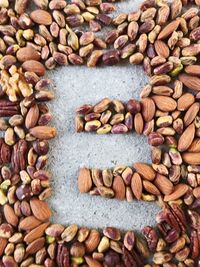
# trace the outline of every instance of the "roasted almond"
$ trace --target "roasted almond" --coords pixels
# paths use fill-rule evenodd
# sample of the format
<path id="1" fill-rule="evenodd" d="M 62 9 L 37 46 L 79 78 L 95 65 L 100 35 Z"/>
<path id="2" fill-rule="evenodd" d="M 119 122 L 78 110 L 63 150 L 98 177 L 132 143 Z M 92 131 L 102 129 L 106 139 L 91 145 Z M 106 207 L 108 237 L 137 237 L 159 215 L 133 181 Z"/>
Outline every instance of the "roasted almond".
<path id="1" fill-rule="evenodd" d="M 52 17 L 50 13 L 44 10 L 38 9 L 31 12 L 30 17 L 33 21 L 34 22 L 41 25 L 47 25 L 47 26 L 52 24 Z"/>
<path id="2" fill-rule="evenodd" d="M 46 229 L 49 225 L 49 223 L 44 223 L 40 225 L 35 228 L 26 234 L 24 238 L 24 241 L 28 244 L 41 237 L 42 237 Z"/>
<path id="3" fill-rule="evenodd" d="M 154 44 L 155 50 L 158 56 L 160 56 L 164 58 L 168 58 L 170 54 L 169 48 L 166 43 L 161 40 L 156 40 Z"/>
<path id="4" fill-rule="evenodd" d="M 133 166 L 138 173 L 144 178 L 147 180 L 151 181 L 155 179 L 155 172 L 151 166 L 147 164 L 143 163 L 134 163 Z"/>
<path id="5" fill-rule="evenodd" d="M 34 198 L 30 200 L 30 206 L 34 216 L 39 220 L 42 221 L 48 221 L 50 218 L 52 214 L 52 213 L 47 203 L 36 198 Z"/>
<path id="6" fill-rule="evenodd" d="M 92 181 L 91 177 L 90 170 L 86 168 L 81 168 L 79 173 L 78 180 L 78 186 L 79 192 L 84 193 L 86 193 L 90 191 L 92 187 Z"/>
<path id="7" fill-rule="evenodd" d="M 189 187 L 187 186 L 189 185 L 183 184 L 179 184 L 175 186 L 174 189 L 173 193 L 169 194 L 171 195 L 166 195 L 164 198 L 164 200 L 165 202 L 174 201 L 178 199 L 187 193 Z"/>
<path id="8" fill-rule="evenodd" d="M 194 95 L 190 93 L 186 93 L 184 94 L 178 99 L 177 104 L 177 109 L 180 111 L 186 111 L 195 101 Z"/>
<path id="9" fill-rule="evenodd" d="M 200 108 L 200 104 L 196 102 L 197 103 L 195 103 L 192 105 L 190 107 L 187 111 L 184 117 L 184 122 L 185 126 L 187 126 L 193 122 L 196 117 L 198 113 Z"/>
<path id="10" fill-rule="evenodd" d="M 168 195 L 172 193 L 173 192 L 173 188 L 174 188 L 172 183 L 166 176 L 159 174 L 157 174 L 155 179 L 154 182 L 154 183 L 159 190 L 165 195 Z"/>
<path id="11" fill-rule="evenodd" d="M 142 180 L 139 174 L 135 172 L 133 175 L 131 182 L 131 188 L 133 192 L 133 193 L 137 200 L 140 200 L 142 196 L 143 187 L 142 182 Z"/>
<path id="12" fill-rule="evenodd" d="M 136 133 L 138 134 L 142 134 L 144 126 L 144 123 L 143 118 L 141 114 L 142 113 L 137 113 L 134 118 L 134 128 Z"/>
<path id="13" fill-rule="evenodd" d="M 41 221 L 36 218 L 37 217 L 31 216 L 27 216 L 29 217 L 26 217 L 19 222 L 19 229 L 27 231 L 31 230 L 35 228 L 41 224 Z"/>
<path id="14" fill-rule="evenodd" d="M 38 61 L 34 60 L 29 60 L 25 62 L 22 65 L 23 70 L 27 72 L 27 71 L 29 72 L 33 72 L 39 76 L 44 76 L 46 71 L 46 70 L 43 64 Z"/>
<path id="15" fill-rule="evenodd" d="M 36 104 L 32 106 L 29 110 L 26 116 L 25 123 L 26 128 L 29 129 L 34 127 L 34 125 L 35 127 L 37 123 L 39 118 L 39 109 L 37 104 Z"/>
<path id="16" fill-rule="evenodd" d="M 17 226 L 18 222 L 18 218 L 13 209 L 9 204 L 5 204 L 3 208 L 4 208 L 4 215 L 7 222 L 13 226 Z"/>
<path id="17" fill-rule="evenodd" d="M 200 186 L 199 186 L 194 189 L 193 190 L 193 195 L 196 196 L 194 197 L 198 199 L 199 197 L 200 199 Z"/>
<path id="18" fill-rule="evenodd" d="M 34 254 L 38 251 L 44 247 L 45 243 L 45 239 L 46 238 L 43 237 L 39 238 L 30 243 L 26 248 L 26 253 L 29 254 Z"/>
<path id="19" fill-rule="evenodd" d="M 55 137 L 56 135 L 56 129 L 52 127 L 46 126 L 37 126 L 35 127 L 30 129 L 30 134 L 37 138 L 42 140 L 43 139 L 51 139 Z"/>
<path id="20" fill-rule="evenodd" d="M 187 88 L 199 91 L 200 89 L 200 78 L 190 75 L 186 74 L 180 74 L 179 77 L 179 79 Z"/>
<path id="21" fill-rule="evenodd" d="M 100 235 L 98 231 L 96 230 L 91 230 L 89 235 L 85 242 L 86 251 L 89 253 L 93 252 L 98 246 L 100 242 Z"/>
<path id="22" fill-rule="evenodd" d="M 23 62 L 27 61 L 32 60 L 38 61 L 40 59 L 40 55 L 33 47 L 29 46 L 25 47 L 23 47 L 18 50 L 16 54 L 16 56 L 18 60 L 18 61 Z"/>
<path id="23" fill-rule="evenodd" d="M 160 194 L 160 192 L 156 186 L 152 183 L 146 180 L 143 180 L 143 185 L 145 190 L 149 193 L 153 195 L 159 196 Z"/>
<path id="24" fill-rule="evenodd" d="M 192 143 L 193 139 L 194 141 L 195 131 L 195 126 L 196 125 L 192 124 L 188 126 L 182 134 L 178 142 L 178 150 L 181 152 L 185 151 L 189 148 Z"/>
<path id="25" fill-rule="evenodd" d="M 188 74 L 196 76 L 200 76 L 200 66 L 198 65 L 190 65 L 185 67 L 185 72 Z"/>
<path id="26" fill-rule="evenodd" d="M 156 96 L 152 96 L 152 100 L 153 99 L 155 103 L 159 110 L 160 109 L 162 111 L 166 112 L 170 112 L 175 110 L 177 106 L 177 102 L 172 98 L 167 96 L 163 96 L 155 95 Z"/>
<path id="27" fill-rule="evenodd" d="M 200 152 L 200 138 L 198 138 L 194 139 L 194 140 L 188 149 L 188 152 L 196 152 L 194 153 L 199 152 Z"/>
<path id="28" fill-rule="evenodd" d="M 155 114 L 155 110 L 156 110 L 154 101 L 150 98 L 146 97 L 148 98 L 144 98 L 141 100 L 142 110 L 142 115 L 145 121 L 148 122 L 152 120 Z"/>
<path id="29" fill-rule="evenodd" d="M 123 180 L 121 176 L 116 176 L 114 179 L 113 183 L 112 188 L 115 194 L 115 198 L 121 200 L 125 199 L 125 185 Z"/>
<path id="30" fill-rule="evenodd" d="M 88 266 L 91 267 L 103 267 L 103 265 L 98 261 L 89 256 L 85 256 L 85 260 Z"/>
<path id="31" fill-rule="evenodd" d="M 8 241 L 6 238 L 4 238 L 0 237 L 0 256 L 2 256 L 4 254 L 6 245 L 7 245 Z"/>
<path id="32" fill-rule="evenodd" d="M 176 31 L 179 25 L 179 21 L 178 20 L 174 20 L 176 21 L 173 21 L 165 26 L 161 32 L 159 34 L 157 39 L 159 40 L 167 38 L 170 35 L 175 31 Z"/>
<path id="33" fill-rule="evenodd" d="M 182 159 L 183 157 L 184 162 L 190 165 L 200 165 L 200 153 L 198 152 L 195 153 L 187 152 L 182 154 Z"/>

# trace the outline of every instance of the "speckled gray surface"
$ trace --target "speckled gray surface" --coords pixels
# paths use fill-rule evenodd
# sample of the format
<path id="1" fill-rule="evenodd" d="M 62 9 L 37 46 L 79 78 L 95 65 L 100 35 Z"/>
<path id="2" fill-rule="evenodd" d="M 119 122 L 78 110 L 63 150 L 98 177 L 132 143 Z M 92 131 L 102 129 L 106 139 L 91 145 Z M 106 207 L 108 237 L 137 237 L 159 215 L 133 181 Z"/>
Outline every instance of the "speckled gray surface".
<path id="1" fill-rule="evenodd" d="M 104 199 L 78 193 L 77 184 L 77 178 L 79 167 L 84 165 L 90 167 L 103 168 L 112 167 L 118 164 L 125 164 L 130 165 L 134 162 L 139 161 L 150 162 L 150 148 L 147 144 L 146 139 L 135 134 L 98 136 L 94 134 L 76 134 L 74 130 L 74 112 L 77 107 L 85 103 L 95 103 L 106 96 L 115 99 L 120 99 L 126 101 L 132 97 L 139 98 L 139 93 L 142 86 L 147 82 L 147 78 L 143 72 L 142 67 L 128 66 L 123 66 L 89 69 L 86 67 L 73 67 L 67 67 L 59 68 L 47 75 L 54 80 L 55 86 L 55 100 L 50 104 L 51 111 L 54 115 L 54 119 L 53 123 L 58 131 L 58 136 L 55 140 L 51 142 L 51 150 L 49 167 L 52 173 L 52 181 L 54 193 L 49 202 L 54 211 L 54 215 L 51 221 L 65 224 L 74 223 L 81 225 L 98 228 L 102 228 L 108 225 L 117 227 L 124 230 L 129 229 L 139 229 L 146 225 L 153 225 L 155 221 L 155 215 L 158 209 L 155 203 L 134 202 L 130 203 Z M 121 3 L 120 7 L 122 11 L 127 11 L 135 10 L 140 1 L 131 1 Z"/>

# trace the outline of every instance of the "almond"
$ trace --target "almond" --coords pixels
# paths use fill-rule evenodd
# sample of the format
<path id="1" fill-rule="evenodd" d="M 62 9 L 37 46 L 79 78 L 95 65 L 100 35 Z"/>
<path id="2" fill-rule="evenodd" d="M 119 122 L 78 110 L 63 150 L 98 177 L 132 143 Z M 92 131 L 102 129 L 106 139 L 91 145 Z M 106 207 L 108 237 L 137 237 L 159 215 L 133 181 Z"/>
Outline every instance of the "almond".
<path id="1" fill-rule="evenodd" d="M 196 125 L 192 124 L 188 126 L 182 134 L 178 142 L 178 150 L 181 152 L 186 151 L 192 143 L 193 139 L 194 141 L 195 131 L 195 126 Z"/>
<path id="2" fill-rule="evenodd" d="M 91 177 L 90 170 L 86 168 L 81 168 L 79 173 L 78 182 L 78 186 L 79 192 L 84 193 L 86 193 L 90 191 L 92 187 L 92 181 Z"/>
<path id="3" fill-rule="evenodd" d="M 41 221 L 40 221 L 36 218 L 33 216 L 29 216 L 27 217 L 26 217 L 20 221 L 19 225 L 19 229 L 27 231 L 31 230 L 35 228 L 41 224 Z"/>
<path id="4" fill-rule="evenodd" d="M 194 189 L 193 190 L 193 194 L 195 197 L 196 198 L 200 198 L 200 186 L 199 186 Z"/>
<path id="5" fill-rule="evenodd" d="M 142 196 L 143 187 L 142 184 L 142 180 L 139 174 L 138 173 L 134 173 L 131 181 L 131 188 L 133 192 L 133 193 L 137 200 L 140 200 Z"/>
<path id="6" fill-rule="evenodd" d="M 168 58 L 170 54 L 169 48 L 166 43 L 160 40 L 156 40 L 154 44 L 155 50 L 158 56 L 160 56 L 164 58 Z"/>
<path id="7" fill-rule="evenodd" d="M 184 117 L 184 122 L 185 126 L 187 126 L 193 122 L 196 117 L 198 113 L 200 108 L 200 104 L 196 102 L 197 103 L 195 103 L 191 106 L 190 107 L 187 111 Z"/>
<path id="8" fill-rule="evenodd" d="M 30 200 L 30 206 L 34 216 L 39 220 L 42 221 L 48 221 L 50 218 L 52 214 L 50 209 L 47 203 L 36 198 L 34 198 Z"/>
<path id="9" fill-rule="evenodd" d="M 188 189 L 188 185 L 184 184 L 179 184 L 175 186 L 174 189 L 173 193 L 169 194 L 171 195 L 166 195 L 164 198 L 165 203 L 166 202 L 173 201 L 178 199 L 187 193 Z"/>
<path id="10" fill-rule="evenodd" d="M 32 106 L 29 110 L 26 116 L 25 123 L 26 128 L 28 129 L 32 128 L 37 124 L 39 117 L 39 109 L 37 104 L 36 104 Z"/>
<path id="11" fill-rule="evenodd" d="M 89 256 L 85 256 L 85 260 L 88 266 L 91 267 L 103 267 L 103 265 L 98 261 L 97 261 L 91 257 Z"/>
<path id="12" fill-rule="evenodd" d="M 40 55 L 37 50 L 30 46 L 26 47 L 23 47 L 21 48 L 17 51 L 16 56 L 18 60 L 18 61 L 23 62 L 31 60 L 36 60 L 36 61 L 40 60 Z"/>
<path id="13" fill-rule="evenodd" d="M 125 185 L 123 180 L 121 176 L 116 176 L 114 179 L 112 188 L 115 194 L 115 198 L 121 200 L 125 199 Z"/>
<path id="14" fill-rule="evenodd" d="M 163 96 L 155 95 L 156 96 L 152 96 L 152 98 L 154 101 L 156 105 L 161 111 L 168 112 L 174 111 L 176 109 L 177 105 L 176 101 L 172 98 L 167 96 Z"/>
<path id="15" fill-rule="evenodd" d="M 154 183 L 159 190 L 165 195 L 168 195 L 172 193 L 173 192 L 173 188 L 174 188 L 172 183 L 166 176 L 159 174 L 157 174 L 155 179 L 154 182 Z"/>
<path id="16" fill-rule="evenodd" d="M 190 65 L 185 67 L 185 72 L 188 74 L 196 76 L 200 76 L 200 66 L 198 65 Z"/>
<path id="17" fill-rule="evenodd" d="M 190 89 L 199 91 L 200 89 L 200 78 L 186 74 L 180 74 L 179 76 L 179 80 L 188 88 Z"/>
<path id="18" fill-rule="evenodd" d="M 148 98 L 145 98 L 141 100 L 142 110 L 142 115 L 145 121 L 148 122 L 152 120 L 155 114 L 155 110 L 156 110 L 154 101 L 150 98 L 146 97 Z"/>
<path id="19" fill-rule="evenodd" d="M 31 12 L 30 16 L 33 21 L 34 22 L 41 25 L 47 25 L 47 26 L 52 24 L 52 17 L 50 13 L 44 10 L 38 9 Z"/>
<path id="20" fill-rule="evenodd" d="M 143 163 L 134 163 L 133 166 L 140 175 L 147 180 L 151 181 L 155 179 L 155 172 L 151 166 L 147 164 Z"/>
<path id="21" fill-rule="evenodd" d="M 134 118 L 134 128 L 136 133 L 138 134 L 142 134 L 144 126 L 144 123 L 143 118 L 141 114 L 142 113 L 137 113 Z"/>
<path id="22" fill-rule="evenodd" d="M 27 71 L 29 72 L 33 72 L 39 76 L 44 76 L 46 71 L 46 70 L 43 64 L 38 61 L 34 60 L 29 60 L 25 62 L 22 65 L 23 70 L 27 72 Z"/>
<path id="23" fill-rule="evenodd" d="M 178 99 L 177 104 L 177 109 L 180 111 L 186 111 L 195 101 L 194 95 L 190 93 L 186 93 L 184 94 Z"/>
<path id="24" fill-rule="evenodd" d="M 200 165 L 200 152 L 193 153 L 187 152 L 182 154 L 182 159 L 183 157 L 184 162 L 190 165 Z"/>
<path id="25" fill-rule="evenodd" d="M 8 241 L 6 238 L 4 238 L 0 237 L 0 256 L 2 256 L 4 254 L 6 245 L 7 245 Z"/>
<path id="26" fill-rule="evenodd" d="M 200 138 L 198 138 L 194 139 L 194 140 L 188 149 L 188 152 L 200 152 Z"/>
<path id="27" fill-rule="evenodd" d="M 35 127 L 30 129 L 30 134 L 37 138 L 43 140 L 41 139 L 45 139 L 45 140 L 54 138 L 56 135 L 56 129 L 52 127 L 46 126 L 37 126 Z"/>
<path id="28" fill-rule="evenodd" d="M 14 210 L 9 204 L 5 204 L 7 205 L 4 205 L 4 215 L 7 222 L 13 226 L 17 226 L 18 224 L 18 218 L 14 211 Z"/>
<path id="29" fill-rule="evenodd" d="M 179 21 L 178 20 L 174 20 L 176 21 L 173 21 L 165 26 L 158 36 L 157 40 L 158 39 L 159 40 L 164 39 L 168 37 L 170 35 L 175 31 L 176 31 L 179 25 Z"/>
<path id="30" fill-rule="evenodd" d="M 44 247 L 45 243 L 45 239 L 46 238 L 42 237 L 40 238 L 39 238 L 35 240 L 28 245 L 26 249 L 26 253 L 29 254 L 34 254 L 38 251 Z"/>
<path id="31" fill-rule="evenodd" d="M 35 228 L 26 234 L 24 238 L 24 241 L 28 244 L 41 237 L 42 237 L 46 229 L 49 225 L 49 223 L 44 223 L 40 225 Z"/>
<path id="32" fill-rule="evenodd" d="M 89 253 L 93 252 L 98 246 L 100 242 L 100 235 L 98 231 L 96 230 L 91 230 L 89 235 L 85 242 L 86 251 Z"/>
<path id="33" fill-rule="evenodd" d="M 156 186 L 152 183 L 146 180 L 144 180 L 143 183 L 143 185 L 146 191 L 151 194 L 154 195 L 159 196 L 160 194 L 160 192 Z"/>

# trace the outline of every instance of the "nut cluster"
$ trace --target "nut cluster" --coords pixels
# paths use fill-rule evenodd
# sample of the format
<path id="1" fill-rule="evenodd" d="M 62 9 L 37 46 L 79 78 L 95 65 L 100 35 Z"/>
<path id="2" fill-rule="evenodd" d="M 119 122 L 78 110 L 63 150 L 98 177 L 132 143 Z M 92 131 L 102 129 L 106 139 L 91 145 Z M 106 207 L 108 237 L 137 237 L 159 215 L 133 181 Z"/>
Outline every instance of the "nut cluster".
<path id="1" fill-rule="evenodd" d="M 200 36 L 198 7 L 188 7 L 186 11 L 183 6 L 193 2 L 200 7 L 200 1 L 174 0 L 171 5 L 164 0 L 145 0 L 137 12 L 122 14 L 112 18 L 108 14 L 116 10 L 114 3 L 97 0 L 72 0 L 70 4 L 63 0 L 33 0 L 34 10 L 28 13 L 29 0 L 18 0 L 14 1 L 0 0 L 0 130 L 5 133 L 0 142 L 0 267 L 143 267 L 191 267 L 200 266 L 199 258 L 200 244 L 200 169 L 199 94 L 188 92 L 187 88 L 200 91 L 199 66 L 195 65 L 200 51 Z M 66 227 L 62 225 L 50 223 L 52 212 L 45 200 L 51 196 L 50 174 L 46 167 L 48 160 L 49 140 L 56 136 L 56 129 L 50 126 L 52 116 L 46 103 L 54 98 L 51 81 L 43 77 L 48 69 L 52 69 L 59 65 L 76 65 L 85 64 L 89 67 L 94 67 L 98 64 L 113 65 L 128 58 L 130 64 L 143 64 L 145 72 L 150 76 L 150 83 L 141 92 L 141 101 L 131 99 L 127 104 L 117 100 L 112 101 L 106 98 L 95 106 L 85 105 L 77 110 L 76 125 L 77 132 L 86 131 L 95 131 L 100 134 L 134 132 L 146 135 L 152 148 L 152 165 L 141 163 L 135 163 L 132 168 L 125 166 L 118 166 L 113 170 L 81 169 L 78 184 L 80 191 L 103 196 L 130 200 L 134 198 L 145 200 L 158 200 L 162 208 L 156 219 L 157 223 L 155 228 L 148 226 L 142 230 L 144 238 L 130 230 L 124 234 L 115 228 L 107 227 L 102 231 L 70 225 Z M 113 27 L 100 39 L 96 33 L 106 26 Z M 83 31 L 82 26 L 89 26 L 89 30 Z M 189 207 L 186 212 L 183 203 Z"/>

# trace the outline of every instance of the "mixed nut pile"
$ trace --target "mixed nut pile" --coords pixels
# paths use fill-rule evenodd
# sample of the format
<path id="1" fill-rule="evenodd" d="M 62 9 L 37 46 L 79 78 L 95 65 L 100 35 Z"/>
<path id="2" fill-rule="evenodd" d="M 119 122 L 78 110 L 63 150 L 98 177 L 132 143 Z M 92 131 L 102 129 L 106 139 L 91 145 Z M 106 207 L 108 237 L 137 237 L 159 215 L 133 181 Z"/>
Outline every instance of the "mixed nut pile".
<path id="1" fill-rule="evenodd" d="M 18 0 L 14 1 L 0 0 L 0 130 L 5 133 L 0 142 L 0 266 L 9 267 L 79 267 L 171 267 L 200 266 L 200 156 L 200 140 L 199 93 L 195 93 L 200 89 L 200 68 L 197 62 L 200 51 L 200 20 L 198 8 L 200 1 L 174 0 L 171 5 L 164 0 L 148 0 L 143 3 L 138 11 L 113 17 L 108 14 L 116 10 L 114 1 L 103 2 L 99 0 L 73 0 L 69 3 L 63 0 Z M 146 135 L 152 148 L 152 165 L 141 163 L 134 163 L 132 168 L 125 166 L 117 166 L 112 170 L 104 170 L 81 168 L 78 182 L 79 192 L 89 192 L 93 195 L 99 195 L 132 201 L 133 199 L 151 201 L 157 200 L 162 209 L 156 218 L 156 227 L 146 226 L 140 234 L 129 231 L 123 234 L 117 228 L 107 227 L 102 231 L 74 225 L 65 226 L 50 223 L 52 212 L 45 200 L 53 193 L 50 183 L 51 173 L 45 168 L 48 161 L 49 140 L 56 136 L 56 129 L 49 126 L 52 116 L 46 103 L 54 98 L 51 81 L 43 77 L 48 69 L 54 69 L 57 65 L 84 64 L 92 68 L 98 64 L 113 65 L 128 58 L 130 64 L 143 64 L 145 72 L 150 76 L 150 83 L 141 91 L 141 101 L 132 99 L 126 104 L 118 100 L 112 101 L 106 98 L 96 105 L 85 105 L 77 110 L 76 123 L 76 132 L 94 131 L 99 134 L 135 132 Z M 106 36 L 100 38 L 97 32 L 109 25 Z M 32 11 L 28 10 L 30 2 Z"/>

